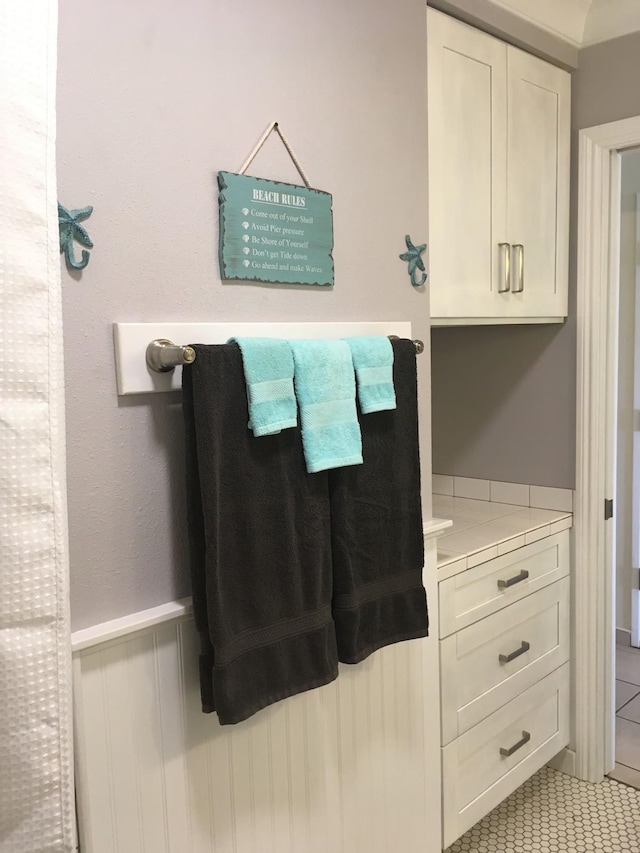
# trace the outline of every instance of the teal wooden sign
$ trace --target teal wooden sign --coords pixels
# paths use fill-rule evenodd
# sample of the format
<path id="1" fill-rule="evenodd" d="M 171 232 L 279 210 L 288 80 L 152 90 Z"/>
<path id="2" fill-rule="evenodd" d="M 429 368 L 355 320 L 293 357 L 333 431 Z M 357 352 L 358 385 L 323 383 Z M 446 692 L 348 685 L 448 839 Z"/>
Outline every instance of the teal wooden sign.
<path id="1" fill-rule="evenodd" d="M 314 189 L 227 172 L 218 172 L 220 224 L 219 254 L 221 278 L 268 282 L 329 286 L 334 285 L 332 196 L 328 193 Z"/>

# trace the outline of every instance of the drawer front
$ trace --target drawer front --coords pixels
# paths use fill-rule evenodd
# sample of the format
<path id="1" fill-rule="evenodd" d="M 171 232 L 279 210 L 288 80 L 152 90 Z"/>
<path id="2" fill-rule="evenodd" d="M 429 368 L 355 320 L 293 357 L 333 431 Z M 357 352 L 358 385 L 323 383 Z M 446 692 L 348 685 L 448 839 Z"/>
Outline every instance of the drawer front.
<path id="1" fill-rule="evenodd" d="M 447 744 L 569 660 L 569 578 L 565 578 L 440 641 L 442 715 L 442 745 Z"/>
<path id="2" fill-rule="evenodd" d="M 442 749 L 443 795 L 443 829 L 445 848 L 451 844 L 569 743 L 569 663 L 564 665 Z"/>
<path id="3" fill-rule="evenodd" d="M 468 626 L 529 595 L 569 574 L 570 561 L 569 552 L 569 531 L 563 531 L 442 581 L 439 585 L 440 638 L 445 637 Z"/>

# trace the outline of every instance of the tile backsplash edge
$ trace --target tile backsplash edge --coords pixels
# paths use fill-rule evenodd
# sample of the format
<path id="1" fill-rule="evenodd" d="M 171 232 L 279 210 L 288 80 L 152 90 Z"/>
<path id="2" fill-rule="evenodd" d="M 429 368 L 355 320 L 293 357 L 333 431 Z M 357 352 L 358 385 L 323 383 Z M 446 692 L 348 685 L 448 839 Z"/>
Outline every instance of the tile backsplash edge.
<path id="1" fill-rule="evenodd" d="M 432 474 L 432 494 L 459 497 L 525 506 L 569 512 L 573 512 L 573 490 L 560 488 L 502 482 L 440 474 Z"/>

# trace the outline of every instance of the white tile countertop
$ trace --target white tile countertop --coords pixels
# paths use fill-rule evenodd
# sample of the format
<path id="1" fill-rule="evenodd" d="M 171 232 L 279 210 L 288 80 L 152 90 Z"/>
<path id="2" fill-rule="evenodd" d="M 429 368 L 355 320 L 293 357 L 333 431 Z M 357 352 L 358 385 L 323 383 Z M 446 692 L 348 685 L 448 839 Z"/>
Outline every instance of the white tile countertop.
<path id="1" fill-rule="evenodd" d="M 512 504 L 439 495 L 433 495 L 433 516 L 452 519 L 453 523 L 437 539 L 437 557 L 438 579 L 441 580 L 538 540 L 572 527 L 572 513 L 565 511 L 534 508 Z"/>

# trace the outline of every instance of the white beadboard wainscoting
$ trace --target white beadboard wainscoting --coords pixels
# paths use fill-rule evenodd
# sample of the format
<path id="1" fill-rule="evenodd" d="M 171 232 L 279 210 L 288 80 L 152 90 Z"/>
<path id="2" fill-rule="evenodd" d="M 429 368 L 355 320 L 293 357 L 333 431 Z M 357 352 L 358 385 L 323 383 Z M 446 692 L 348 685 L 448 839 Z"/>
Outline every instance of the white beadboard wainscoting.
<path id="1" fill-rule="evenodd" d="M 201 714 L 198 677 L 198 639 L 188 605 L 177 602 L 73 634 L 78 818 L 82 853 L 321 853 L 435 853 L 441 851 L 439 713 L 435 571 L 435 537 L 427 540 L 425 584 L 432 605 L 430 637 L 384 648 L 357 666 L 342 665 L 336 682 L 278 703 L 240 725 L 221 727 L 215 715 Z M 437 532 L 438 525 L 431 525 L 427 535 Z"/>

